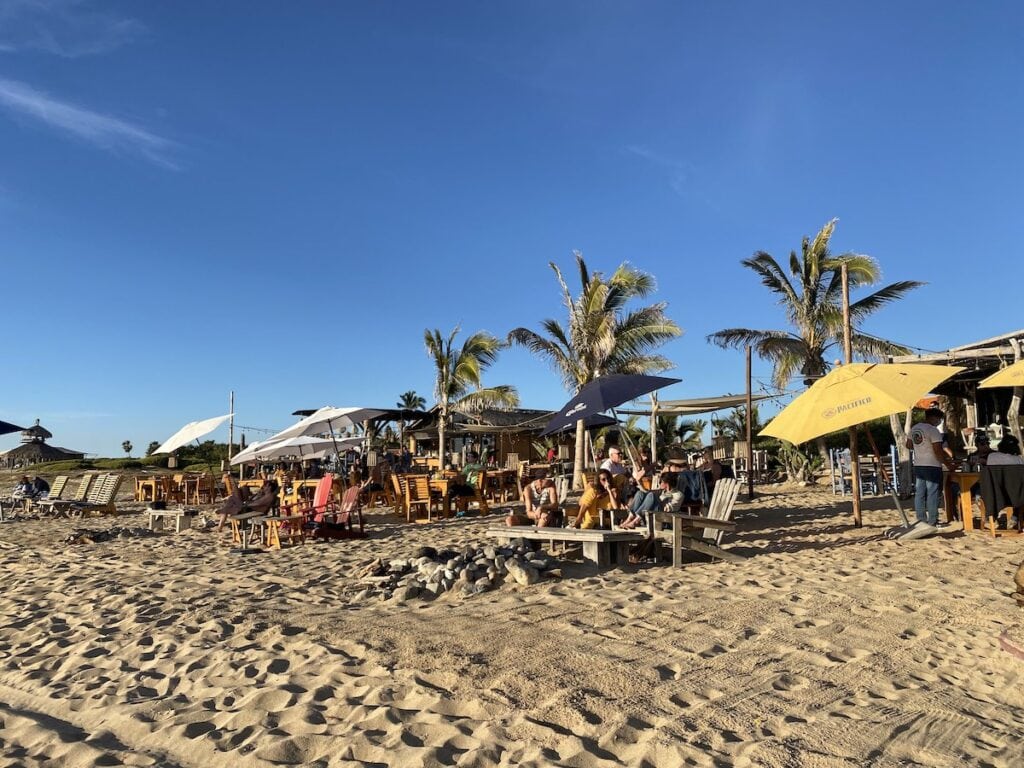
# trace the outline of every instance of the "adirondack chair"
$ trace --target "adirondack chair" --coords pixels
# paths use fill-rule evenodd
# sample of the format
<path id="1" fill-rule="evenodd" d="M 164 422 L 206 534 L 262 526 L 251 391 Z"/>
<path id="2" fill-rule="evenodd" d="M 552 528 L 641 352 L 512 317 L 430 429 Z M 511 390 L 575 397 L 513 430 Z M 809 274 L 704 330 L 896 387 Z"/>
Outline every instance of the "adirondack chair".
<path id="1" fill-rule="evenodd" d="M 86 501 L 90 488 L 97 478 L 101 476 L 91 472 L 83 475 L 75 491 L 68 496 L 66 488 L 61 498 L 49 498 L 38 502 L 39 514 L 57 516 L 66 515 L 72 504 Z"/>
<path id="2" fill-rule="evenodd" d="M 308 503 L 283 506 L 279 515 L 270 515 L 252 522 L 265 527 L 265 542 L 268 547 L 278 549 L 285 543 L 304 543 L 309 532 L 317 526 L 323 524 L 336 514 L 337 508 L 332 496 L 333 490 L 334 475 L 329 473 L 318 481 L 312 500 Z"/>
<path id="3" fill-rule="evenodd" d="M 324 520 L 313 532 L 314 538 L 323 539 L 346 539 L 365 538 L 364 522 L 362 512 L 360 489 L 359 485 L 353 485 L 346 490 L 343 496 L 334 521 Z M 359 527 L 354 527 L 357 522 Z"/>
<path id="4" fill-rule="evenodd" d="M 714 523 L 702 528 L 699 522 L 695 522 L 693 528 L 684 530 L 680 544 L 683 548 L 702 553 L 716 559 L 735 561 L 742 561 L 743 557 L 723 549 L 720 545 L 724 532 L 735 528 L 730 519 L 741 485 L 741 480 L 732 478 L 722 478 L 715 485 L 706 518 Z"/>
<path id="5" fill-rule="evenodd" d="M 103 475 L 99 482 L 95 481 L 85 501 L 71 504 L 68 515 L 80 517 L 96 514 L 117 514 L 116 497 L 122 481 L 122 475 L 118 474 Z"/>

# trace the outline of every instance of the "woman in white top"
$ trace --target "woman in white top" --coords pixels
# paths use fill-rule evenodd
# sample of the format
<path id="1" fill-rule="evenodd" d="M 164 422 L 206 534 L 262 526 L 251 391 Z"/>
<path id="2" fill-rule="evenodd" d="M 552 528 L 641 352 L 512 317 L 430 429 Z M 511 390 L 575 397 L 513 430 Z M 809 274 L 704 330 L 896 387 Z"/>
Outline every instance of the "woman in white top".
<path id="1" fill-rule="evenodd" d="M 1019 465 L 1024 464 L 1024 458 L 1021 457 L 1021 451 L 1019 443 L 1014 435 L 1005 435 L 998 444 L 996 451 L 989 453 L 986 462 L 987 466 L 1010 465 Z"/>

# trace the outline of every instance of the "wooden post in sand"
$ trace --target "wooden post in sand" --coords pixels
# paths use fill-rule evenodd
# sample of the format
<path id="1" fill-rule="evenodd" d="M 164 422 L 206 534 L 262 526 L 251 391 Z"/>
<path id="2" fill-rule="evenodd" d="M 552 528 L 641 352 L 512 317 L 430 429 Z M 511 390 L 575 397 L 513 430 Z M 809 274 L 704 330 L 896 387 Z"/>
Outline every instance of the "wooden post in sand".
<path id="1" fill-rule="evenodd" d="M 754 476 L 752 436 L 752 348 L 748 345 L 745 352 L 746 372 L 746 449 L 748 501 L 754 499 Z"/>
<path id="2" fill-rule="evenodd" d="M 851 488 L 853 500 L 853 514 L 855 527 L 862 526 L 861 509 L 857 427 L 852 425 L 849 429 L 849 441 L 851 457 Z M 843 299 L 842 307 L 845 363 L 848 364 L 852 363 L 852 335 L 849 305 L 849 290 L 848 267 L 844 261 L 841 266 L 842 295 Z"/>

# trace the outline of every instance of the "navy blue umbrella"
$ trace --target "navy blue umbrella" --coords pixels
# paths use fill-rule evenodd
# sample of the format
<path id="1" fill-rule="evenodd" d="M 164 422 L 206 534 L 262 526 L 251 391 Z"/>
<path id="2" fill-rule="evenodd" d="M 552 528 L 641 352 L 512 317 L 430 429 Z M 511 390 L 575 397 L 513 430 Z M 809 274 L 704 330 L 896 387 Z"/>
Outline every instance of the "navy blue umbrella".
<path id="1" fill-rule="evenodd" d="M 0 435 L 21 431 L 25 431 L 25 428 L 18 426 L 14 425 L 4 421 L 0 421 Z"/>
<path id="2" fill-rule="evenodd" d="M 612 374 L 595 379 L 583 387 L 576 396 L 560 409 L 548 423 L 540 436 L 560 431 L 569 425 L 574 425 L 579 420 L 584 420 L 648 393 L 681 381 L 680 379 L 646 375 Z"/>
<path id="3" fill-rule="evenodd" d="M 617 425 L 619 422 L 614 418 L 598 412 L 584 418 L 584 423 L 586 430 L 594 429 Z M 576 422 L 574 421 L 555 431 L 562 432 L 574 431 Z M 550 434 L 547 431 L 542 434 Z"/>

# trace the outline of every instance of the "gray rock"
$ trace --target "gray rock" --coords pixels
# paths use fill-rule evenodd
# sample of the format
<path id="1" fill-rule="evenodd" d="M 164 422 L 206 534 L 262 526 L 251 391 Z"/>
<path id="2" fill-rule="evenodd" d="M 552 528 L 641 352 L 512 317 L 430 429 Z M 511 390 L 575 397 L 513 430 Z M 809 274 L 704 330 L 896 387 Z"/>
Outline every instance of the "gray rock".
<path id="1" fill-rule="evenodd" d="M 506 565 L 510 576 L 519 584 L 525 586 L 535 583 L 538 579 L 538 573 L 536 569 L 525 567 L 515 560 L 510 560 Z"/>
<path id="2" fill-rule="evenodd" d="M 443 578 L 449 580 L 454 580 L 456 577 L 456 569 L 449 566 L 448 568 L 444 569 L 443 574 Z"/>
<path id="3" fill-rule="evenodd" d="M 413 558 L 424 558 L 431 560 L 437 557 L 438 553 L 435 548 L 428 546 L 421 546 L 413 554 Z"/>
<path id="4" fill-rule="evenodd" d="M 473 581 L 474 573 L 475 573 L 474 569 L 466 568 L 460 574 L 460 581 L 467 582 Z"/>
<path id="5" fill-rule="evenodd" d="M 404 602 L 408 600 L 416 598 L 420 593 L 420 587 L 410 585 L 396 590 L 391 598 L 398 602 Z"/>
<path id="6" fill-rule="evenodd" d="M 495 566 L 500 572 L 504 572 L 505 569 L 506 557 L 502 555 L 498 555 L 495 559 Z"/>
<path id="7" fill-rule="evenodd" d="M 529 562 L 531 565 L 539 570 L 543 570 L 547 569 L 550 565 L 550 561 L 545 559 L 537 558 Z"/>
<path id="8" fill-rule="evenodd" d="M 455 583 L 453 579 L 447 577 L 441 580 L 441 585 L 444 591 L 449 591 Z"/>
<path id="9" fill-rule="evenodd" d="M 493 581 L 498 578 L 499 574 L 498 569 L 492 566 L 486 570 L 487 578 Z"/>
<path id="10" fill-rule="evenodd" d="M 444 588 L 440 582 L 430 582 L 425 585 L 421 593 L 420 597 L 435 597 L 445 591 Z"/>
<path id="11" fill-rule="evenodd" d="M 483 550 L 484 557 L 490 560 L 496 559 L 498 555 L 496 548 L 492 546 L 486 546 Z"/>
<path id="12" fill-rule="evenodd" d="M 409 567 L 409 561 L 404 559 L 395 559 L 390 561 L 389 566 L 394 571 L 402 571 Z"/>
<path id="13" fill-rule="evenodd" d="M 485 591 L 490 589 L 494 586 L 490 578 L 485 577 L 475 581 L 474 586 L 480 591 Z"/>

